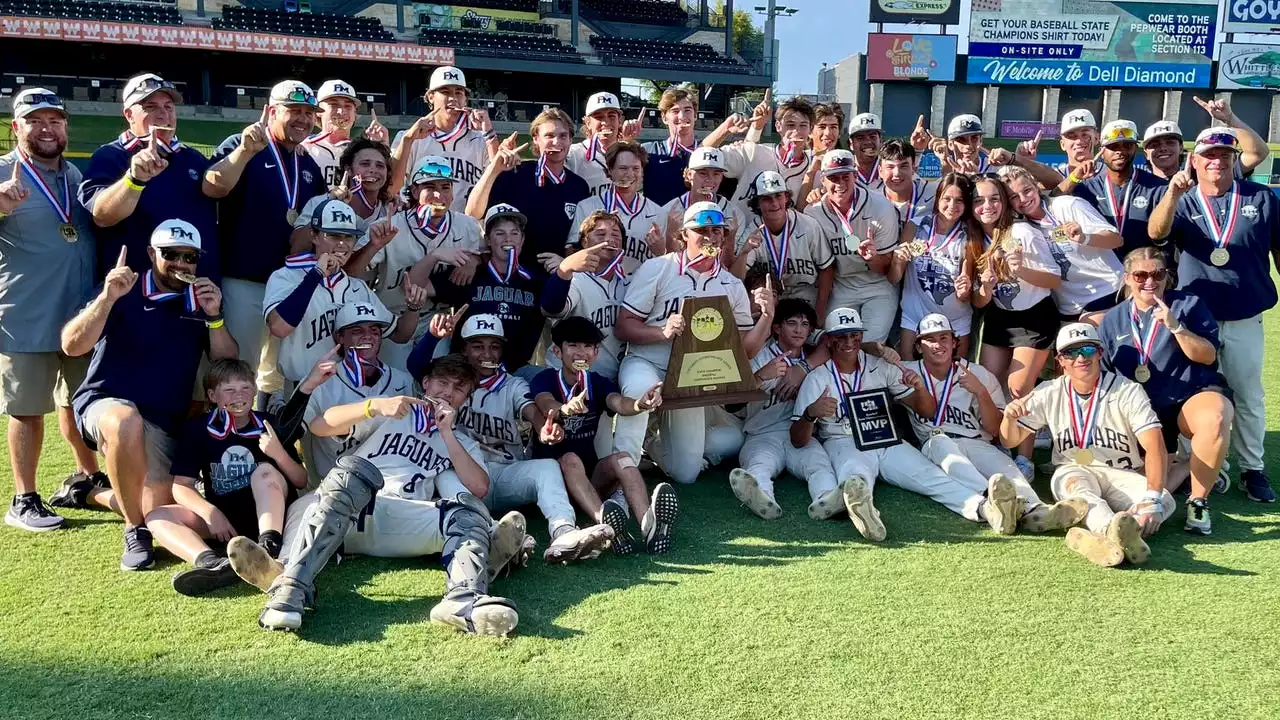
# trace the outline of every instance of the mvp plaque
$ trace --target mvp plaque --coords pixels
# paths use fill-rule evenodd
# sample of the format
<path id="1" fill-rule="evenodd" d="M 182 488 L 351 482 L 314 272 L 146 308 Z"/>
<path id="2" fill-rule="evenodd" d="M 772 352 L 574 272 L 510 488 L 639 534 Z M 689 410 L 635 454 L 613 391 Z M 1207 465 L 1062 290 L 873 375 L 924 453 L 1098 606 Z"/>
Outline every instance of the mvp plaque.
<path id="1" fill-rule="evenodd" d="M 662 392 L 663 398 L 662 409 L 679 409 L 712 405 L 738 404 L 764 399 L 766 395 L 753 375 L 732 310 L 726 296 L 688 297 L 682 301 L 680 312 L 685 321 L 685 329 L 673 342 Z"/>

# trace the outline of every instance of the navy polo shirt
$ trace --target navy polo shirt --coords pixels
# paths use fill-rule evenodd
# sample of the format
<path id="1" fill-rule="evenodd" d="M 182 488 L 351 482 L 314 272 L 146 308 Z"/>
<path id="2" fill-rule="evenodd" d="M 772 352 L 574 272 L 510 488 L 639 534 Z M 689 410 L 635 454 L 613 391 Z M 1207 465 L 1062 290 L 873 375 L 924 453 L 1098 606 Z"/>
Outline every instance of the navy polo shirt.
<path id="1" fill-rule="evenodd" d="M 1184 354 L 1167 327 L 1161 325 L 1155 336 L 1148 362 L 1151 378 L 1143 385 L 1155 410 L 1160 411 L 1184 401 L 1210 385 L 1227 386 L 1216 361 L 1210 365 L 1193 362 Z M 1131 323 L 1133 302 L 1128 300 L 1106 312 L 1098 330 L 1104 346 L 1104 358 L 1109 369 L 1134 381 L 1139 354 Z M 1204 303 L 1195 295 L 1178 291 L 1168 291 L 1164 297 L 1172 315 L 1191 332 L 1204 338 L 1220 349 L 1217 323 Z M 1151 310 L 1141 315 L 1140 326 L 1144 333 L 1150 330 Z"/>
<path id="2" fill-rule="evenodd" d="M 602 416 L 608 412 L 606 401 L 608 395 L 621 392 L 616 383 L 603 375 L 588 371 L 588 382 L 590 389 L 586 412 L 580 415 L 563 418 L 564 441 L 553 445 L 546 445 L 540 442 L 535 434 L 532 445 L 532 456 L 536 459 L 558 459 L 570 452 L 576 453 L 586 466 L 589 473 L 597 458 L 595 447 L 595 438 Z M 549 393 L 562 403 L 567 401 L 557 378 L 561 371 L 554 369 L 547 369 L 535 376 L 530 385 L 530 395 L 535 398 L 542 393 Z"/>
<path id="3" fill-rule="evenodd" d="M 97 249 L 97 278 L 101 279 L 116 264 L 121 246 L 128 246 L 127 261 L 132 269 L 141 274 L 152 267 L 146 252 L 152 231 L 164 220 L 179 219 L 189 222 L 200 232 L 203 255 L 198 267 L 198 274 L 220 284 L 216 208 L 215 201 L 202 193 L 203 177 L 211 162 L 198 151 L 184 144 L 168 158 L 169 165 L 158 175 L 147 182 L 134 210 L 128 217 L 111 227 L 96 227 Z M 121 141 L 127 136 L 101 146 L 93 153 L 78 192 L 79 202 L 91 211 L 100 194 L 123 177 L 128 169 L 132 156 L 144 148 L 141 143 L 129 151 Z"/>
<path id="4" fill-rule="evenodd" d="M 1131 250 L 1165 243 L 1152 241 L 1148 233 L 1148 222 L 1150 215 L 1167 189 L 1167 182 L 1144 170 L 1135 167 L 1129 182 L 1122 188 L 1111 187 L 1117 206 L 1123 205 L 1127 193 L 1129 198 L 1127 211 L 1122 211 L 1124 222 L 1118 223 L 1110 205 L 1106 187 L 1110 182 L 1106 172 L 1096 174 L 1075 187 L 1074 194 L 1092 204 L 1104 218 L 1117 225 L 1124 242 L 1115 252 L 1122 261 Z"/>
<path id="5" fill-rule="evenodd" d="M 82 422 L 84 411 L 94 401 L 105 398 L 124 399 L 135 404 L 143 418 L 175 437 L 187 415 L 201 358 L 209 348 L 209 331 L 205 324 L 207 317 L 200 308 L 188 313 L 183 297 L 157 302 L 146 299 L 143 294 L 144 277 L 139 277 L 131 291 L 117 301 L 111 309 L 102 334 L 94 348 L 85 380 L 72 399 L 78 422 Z"/>
<path id="6" fill-rule="evenodd" d="M 489 196 L 489 206 L 506 203 L 514 206 L 527 217 L 525 240 L 519 260 L 526 268 L 541 267 L 536 256 L 541 253 L 554 253 L 561 256 L 564 252 L 564 241 L 574 224 L 577 203 L 591 195 L 586 181 L 566 168 L 564 182 L 557 184 L 547 181 L 539 188 L 536 179 L 536 161 L 524 161 L 516 169 L 498 174 Z"/>
<path id="7" fill-rule="evenodd" d="M 1197 295 L 1208 307 L 1214 318 L 1220 322 L 1252 318 L 1273 307 L 1277 301 L 1277 292 L 1271 278 L 1272 252 L 1280 248 L 1280 200 L 1266 185 L 1240 179 L 1234 185 L 1241 198 L 1240 214 L 1227 246 L 1231 257 L 1224 267 L 1216 267 L 1210 261 L 1210 254 L 1215 249 L 1207 219 L 1199 201 L 1199 194 L 1194 187 L 1178 199 L 1170 236 L 1182 251 L 1178 266 L 1178 289 Z M 1211 212 L 1215 213 L 1220 227 L 1226 223 L 1228 193 L 1218 198 L 1208 197 Z"/>
<path id="8" fill-rule="evenodd" d="M 289 239 L 294 227 L 286 218 L 290 209 L 275 158 L 269 148 L 264 148 L 248 161 L 239 181 L 229 194 L 219 201 L 218 216 L 219 243 L 223 276 L 261 283 L 265 283 L 273 271 L 281 267 L 289 253 Z M 300 211 L 308 200 L 327 191 L 320 168 L 307 152 L 291 154 L 285 152 L 286 176 L 292 180 L 292 157 L 298 160 L 298 185 L 294 209 Z M 211 159 L 216 164 L 241 144 L 241 136 L 237 134 L 226 139 L 215 151 Z"/>
<path id="9" fill-rule="evenodd" d="M 644 143 L 644 147 L 648 153 L 647 165 L 644 172 L 643 191 L 646 197 L 662 206 L 684 193 L 687 189 L 683 173 L 688 165 L 690 154 L 679 150 L 673 155 L 669 154 L 668 141 Z"/>

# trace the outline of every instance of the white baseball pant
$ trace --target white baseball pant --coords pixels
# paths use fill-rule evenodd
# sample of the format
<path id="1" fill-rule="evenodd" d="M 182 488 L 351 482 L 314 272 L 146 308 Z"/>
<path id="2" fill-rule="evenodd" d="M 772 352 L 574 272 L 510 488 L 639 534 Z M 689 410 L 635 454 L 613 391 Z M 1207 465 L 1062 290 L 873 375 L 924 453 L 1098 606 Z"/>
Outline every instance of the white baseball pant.
<path id="1" fill-rule="evenodd" d="M 1068 463 L 1058 467 L 1051 479 L 1051 489 L 1055 499 L 1083 498 L 1089 507 L 1084 523 L 1091 532 L 1104 533 L 1117 512 L 1128 510 L 1141 501 L 1147 489 L 1147 481 L 1145 475 L 1102 465 L 1081 466 L 1074 463 Z M 1163 520 L 1167 520 L 1176 510 L 1176 501 L 1167 489 L 1162 494 Z"/>
<path id="2" fill-rule="evenodd" d="M 550 533 L 553 538 L 560 527 L 576 527 L 576 517 L 565 486 L 560 465 L 555 459 L 520 460 L 509 464 L 486 463 L 490 480 L 489 491 L 483 501 L 495 516 L 521 506 L 536 503 L 543 515 L 547 518 Z M 442 497 L 452 497 L 465 490 L 455 473 L 449 473 L 453 477 L 447 482 L 442 474 L 437 480 L 437 492 Z"/>
<path id="3" fill-rule="evenodd" d="M 938 466 L 969 494 L 976 492 L 980 496 L 985 493 L 990 477 L 998 473 L 1006 476 L 1013 484 L 1027 511 L 1043 503 L 1006 452 L 988 442 L 969 438 L 954 438 L 944 435 L 930 437 L 923 445 L 921 451 L 923 455 Z M 967 507 L 962 515 L 971 519 L 977 516 L 976 505 L 971 513 Z"/>
<path id="4" fill-rule="evenodd" d="M 372 512 L 365 508 L 351 525 L 344 539 L 344 550 L 349 553 L 378 557 L 419 557 L 441 553 L 444 545 L 440 513 L 436 502 L 408 499 L 397 496 L 380 494 L 374 497 Z M 288 509 L 284 526 L 282 549 L 279 560 L 286 565 L 300 538 L 300 532 L 306 512 L 320 497 L 312 491 L 298 498 Z M 453 471 L 448 471 L 437 478 L 437 482 L 443 480 L 445 475 L 454 475 Z"/>
<path id="5" fill-rule="evenodd" d="M 894 326 L 899 304 L 899 294 L 896 288 L 867 298 L 862 292 L 855 292 L 843 287 L 837 283 L 833 287 L 828 304 L 828 311 L 839 308 L 850 308 L 858 311 L 863 321 L 865 329 L 863 338 L 864 342 L 885 342 Z"/>
<path id="6" fill-rule="evenodd" d="M 739 454 L 740 467 L 757 480 L 759 487 L 770 499 L 774 497 L 774 479 L 786 470 L 796 477 L 807 482 L 811 498 L 814 502 L 838 487 L 831 461 L 817 440 L 812 438 L 804 448 L 795 448 L 790 441 L 789 429 L 781 429 L 764 433 L 748 435 Z"/>
<path id="7" fill-rule="evenodd" d="M 1265 339 L 1261 315 L 1252 318 L 1219 323 L 1221 346 L 1218 357 L 1221 371 L 1233 393 L 1235 413 L 1229 446 L 1236 452 L 1241 468 L 1245 470 L 1264 470 L 1263 447 L 1266 430 L 1265 392 L 1262 379 Z"/>
<path id="8" fill-rule="evenodd" d="M 836 476 L 841 484 L 852 477 L 859 477 L 865 481 L 869 489 L 873 489 L 877 477 L 882 477 L 886 482 L 901 488 L 930 498 L 968 519 L 981 521 L 976 512 L 986 488 L 985 481 L 976 494 L 962 486 L 915 448 L 905 442 L 883 449 L 871 451 L 859 451 L 851 437 L 839 437 L 826 440 L 822 444 L 835 469 Z"/>
<path id="9" fill-rule="evenodd" d="M 258 390 L 268 393 L 280 390 L 283 386 L 284 377 L 278 367 L 279 339 L 269 334 L 265 325 L 263 306 L 266 284 L 232 278 L 224 278 L 222 286 L 223 298 L 223 313 L 227 330 L 237 342 L 240 359 L 248 363 L 257 373 L 256 383 Z"/>

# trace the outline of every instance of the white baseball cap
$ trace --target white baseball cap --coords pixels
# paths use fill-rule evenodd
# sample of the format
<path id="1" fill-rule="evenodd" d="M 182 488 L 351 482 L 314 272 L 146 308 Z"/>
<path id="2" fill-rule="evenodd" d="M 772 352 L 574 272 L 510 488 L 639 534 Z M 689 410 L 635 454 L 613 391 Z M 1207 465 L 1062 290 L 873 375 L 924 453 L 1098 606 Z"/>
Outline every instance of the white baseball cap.
<path id="1" fill-rule="evenodd" d="M 944 315 L 939 313 L 932 313 L 923 317 L 919 324 L 917 335 L 922 336 L 944 332 L 955 333 L 948 318 Z"/>
<path id="2" fill-rule="evenodd" d="M 1060 134 L 1064 134 L 1073 130 L 1084 128 L 1097 128 L 1097 123 L 1095 117 L 1092 112 L 1086 109 L 1073 109 L 1064 114 L 1060 126 Z"/>
<path id="3" fill-rule="evenodd" d="M 1127 120 L 1115 120 L 1104 125 L 1101 133 L 1100 144 L 1104 146 L 1125 143 L 1137 143 L 1138 135 L 1136 124 Z"/>
<path id="4" fill-rule="evenodd" d="M 1175 136 L 1180 139 L 1183 137 L 1183 133 L 1177 123 L 1169 120 L 1162 120 L 1154 123 L 1147 127 L 1143 135 L 1143 144 L 1159 137 Z"/>
<path id="5" fill-rule="evenodd" d="M 727 223 L 724 213 L 717 203 L 706 201 L 690 204 L 683 214 L 682 228 L 687 229 L 707 227 L 726 227 Z"/>
<path id="6" fill-rule="evenodd" d="M 621 105 L 616 95 L 608 92 L 599 92 L 592 95 L 587 101 L 585 115 L 590 116 L 599 111 L 611 109 L 621 111 Z"/>
<path id="7" fill-rule="evenodd" d="M 199 230 L 189 222 L 179 219 L 169 219 L 160 223 L 153 231 L 150 238 L 150 246 L 155 248 L 186 247 L 201 250 L 201 238 Z"/>
<path id="8" fill-rule="evenodd" d="M 340 200 L 332 198 L 327 198 L 319 203 L 313 211 L 311 219 L 311 228 L 327 234 L 347 236 L 357 236 L 363 234 L 357 224 L 357 216 L 354 210 L 346 203 Z"/>
<path id="9" fill-rule="evenodd" d="M 881 117 L 878 114 L 868 112 L 855 115 L 850 120 L 848 128 L 848 132 L 850 136 L 860 132 L 875 131 L 882 131 Z"/>
<path id="10" fill-rule="evenodd" d="M 969 114 L 961 114 L 951 119 L 947 128 L 947 139 L 950 140 L 966 136 L 980 134 L 986 134 L 981 121 L 977 115 Z"/>
<path id="11" fill-rule="evenodd" d="M 690 156 L 688 164 L 688 168 L 692 170 L 705 169 L 717 169 L 723 171 L 727 170 L 724 159 L 723 153 L 719 148 L 709 147 L 699 147 L 694 149 Z"/>
<path id="12" fill-rule="evenodd" d="M 307 84 L 293 80 L 287 80 L 276 84 L 271 90 L 269 104 L 274 105 L 303 105 L 317 107 L 316 95 Z"/>
<path id="13" fill-rule="evenodd" d="M 451 182 L 458 182 L 458 178 L 454 176 L 452 165 L 447 158 L 435 155 L 425 157 L 414 171 L 410 180 L 410 185 L 416 185 L 437 180 L 445 180 Z"/>
<path id="14" fill-rule="evenodd" d="M 504 330 L 502 320 L 495 314 L 476 314 L 467 319 L 461 329 L 460 338 L 464 340 L 476 337 L 496 337 L 505 339 Z"/>
<path id="15" fill-rule="evenodd" d="M 431 92 L 444 87 L 457 86 L 455 87 L 467 88 L 466 80 L 464 74 L 459 68 L 452 66 L 442 66 L 436 68 L 432 73 L 430 77 L 427 92 Z"/>
<path id="16" fill-rule="evenodd" d="M 13 119 L 21 119 L 34 112 L 45 109 L 51 109 L 56 111 L 66 118 L 68 114 L 64 104 L 54 91 L 45 88 L 38 87 L 21 90 L 14 98 L 13 103 Z"/>
<path id="17" fill-rule="evenodd" d="M 783 193 L 788 191 L 785 181 L 779 172 L 772 171 L 766 171 L 757 176 L 753 184 L 753 188 L 756 196 L 761 197 Z"/>
<path id="18" fill-rule="evenodd" d="M 331 79 L 323 82 L 319 88 L 317 95 L 317 102 L 322 102 L 328 98 L 337 97 L 347 98 L 360 105 L 360 100 L 351 84 L 339 79 Z"/>
<path id="19" fill-rule="evenodd" d="M 1205 129 L 1197 135 L 1193 154 L 1199 154 L 1210 149 L 1222 147 L 1230 149 L 1237 152 L 1241 152 L 1238 135 L 1234 129 L 1224 126 L 1216 126 Z"/>
<path id="20" fill-rule="evenodd" d="M 1090 324 L 1077 322 L 1063 326 L 1058 332 L 1055 345 L 1059 353 L 1078 345 L 1087 344 L 1093 344 L 1101 347 L 1102 344 L 1095 326 Z"/>
<path id="21" fill-rule="evenodd" d="M 486 231 L 490 228 L 491 224 L 499 219 L 508 218 L 516 220 L 523 228 L 527 223 L 527 217 L 514 206 L 504 203 L 500 203 L 489 208 L 486 212 L 484 218 L 484 227 Z"/>
<path id="22" fill-rule="evenodd" d="M 365 323 L 374 323 L 383 327 L 389 327 L 392 323 L 392 318 L 382 312 L 378 306 L 362 302 L 348 302 L 338 309 L 335 319 L 335 331 L 339 332 L 353 325 Z"/>
<path id="23" fill-rule="evenodd" d="M 854 172 L 856 168 L 855 158 L 850 150 L 836 149 L 827 152 L 822 156 L 821 165 L 821 173 L 823 177 Z"/>
<path id="24" fill-rule="evenodd" d="M 861 332 L 865 330 L 861 316 L 854 308 L 837 308 L 829 313 L 825 320 L 824 327 L 824 333 L 828 335 L 837 335 L 855 332 Z"/>
<path id="25" fill-rule="evenodd" d="M 132 77 L 127 81 L 123 90 L 123 106 L 127 108 L 143 102 L 154 94 L 162 92 L 168 95 L 174 104 L 182 104 L 183 98 L 172 83 L 153 73 L 146 73 Z"/>

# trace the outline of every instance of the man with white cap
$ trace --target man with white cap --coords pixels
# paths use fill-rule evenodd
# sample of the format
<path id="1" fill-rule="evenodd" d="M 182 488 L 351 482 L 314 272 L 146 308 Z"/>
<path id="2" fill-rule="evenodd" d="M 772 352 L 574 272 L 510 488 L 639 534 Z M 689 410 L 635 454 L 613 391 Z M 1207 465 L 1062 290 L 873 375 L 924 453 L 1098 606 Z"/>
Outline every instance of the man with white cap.
<path id="1" fill-rule="evenodd" d="M 339 161 L 344 150 L 351 141 L 351 131 L 357 119 L 361 102 L 353 86 L 339 78 L 323 81 L 317 92 L 317 101 L 319 105 L 318 117 L 321 131 L 303 141 L 303 147 L 321 169 L 326 186 L 333 187 L 339 185 L 341 177 L 338 171 Z M 379 123 L 374 115 L 364 134 L 366 138 L 386 144 L 388 137 L 387 129 Z"/>
<path id="2" fill-rule="evenodd" d="M 751 230 L 750 218 L 740 203 L 733 202 L 728 198 L 718 193 L 726 172 L 725 156 L 721 148 L 704 146 L 695 149 L 688 157 L 688 163 L 683 173 L 686 192 L 674 198 L 662 208 L 661 215 L 665 220 L 665 234 L 668 249 L 674 248 L 682 231 L 684 213 L 691 204 L 699 202 L 711 202 L 716 204 L 726 216 L 730 229 L 737 228 L 731 239 L 736 250 Z"/>
<path id="3" fill-rule="evenodd" d="M 822 228 L 812 216 L 797 212 L 784 180 L 779 174 L 769 171 L 756 177 L 754 194 L 748 205 L 761 221 L 760 227 L 750 235 L 742 251 L 735 256 L 732 272 L 739 277 L 745 277 L 749 267 L 759 267 L 776 281 L 775 287 L 780 298 L 796 298 L 804 300 L 820 314 L 827 308 L 835 277 L 835 260 L 831 246 Z M 853 169 L 853 156 L 846 150 L 831 150 L 822 157 L 822 167 L 829 169 L 843 160 L 842 168 L 847 171 Z"/>
<path id="4" fill-rule="evenodd" d="M 723 268 L 718 257 L 724 250 L 727 220 L 718 205 L 708 202 L 693 203 L 685 213 L 681 248 L 645 262 L 632 277 L 619 312 L 615 332 L 619 340 L 630 345 L 619 369 L 619 384 L 625 397 L 642 397 L 654 384 L 664 380 L 674 338 L 687 330 L 680 309 L 685 297 L 727 297 L 734 318 L 723 318 L 726 332 L 741 331 L 748 358 L 760 351 L 769 335 L 769 312 L 763 312 L 760 324 L 753 321 L 748 293 L 740 280 Z M 707 421 L 707 408 L 697 407 L 662 412 L 655 451 L 657 465 L 679 483 L 693 483 L 704 468 L 738 452 L 744 437 L 737 427 L 716 427 Z M 616 418 L 614 446 L 638 464 L 650 413 L 643 412 L 636 415 Z M 757 291 L 757 304 L 766 299 Z"/>
<path id="5" fill-rule="evenodd" d="M 883 541 L 887 532 L 871 497 L 878 476 L 899 487 L 942 501 L 944 490 L 953 483 L 938 467 L 901 439 L 883 438 L 879 444 L 864 438 L 864 426 L 873 420 L 860 419 L 868 403 L 883 403 L 884 398 L 899 401 L 923 416 L 933 416 L 937 403 L 918 374 L 866 353 L 862 347 L 864 326 L 858 313 L 850 308 L 836 308 L 829 313 L 824 324 L 824 338 L 832 358 L 809 372 L 796 395 L 789 436 L 794 447 L 805 447 L 816 434 L 835 468 L 836 488 L 816 501 L 826 517 L 836 514 L 842 503 L 859 534 L 871 541 Z M 875 390 L 886 391 L 879 400 L 857 394 Z M 882 422 L 890 423 L 887 406 L 881 406 Z M 855 435 L 853 412 L 859 414 Z"/>
<path id="6" fill-rule="evenodd" d="M 376 306 L 380 314 L 390 314 L 365 282 L 343 270 L 359 230 L 356 224 L 354 210 L 344 202 L 330 198 L 316 208 L 311 224 L 312 250 L 287 257 L 284 266 L 272 273 L 268 280 L 263 301 L 265 322 L 272 335 L 281 340 L 279 356 L 281 370 L 291 385 L 300 382 L 329 349 L 339 307 L 355 302 Z M 426 298 L 422 288 L 405 283 L 405 309 L 398 318 L 389 338 L 396 342 L 408 342 L 416 331 Z"/>
<path id="7" fill-rule="evenodd" d="M 1183 167 L 1183 134 L 1178 124 L 1170 120 L 1160 120 L 1147 127 L 1143 135 L 1142 143 L 1143 151 L 1152 174 L 1166 183 Z"/>
<path id="8" fill-rule="evenodd" d="M 662 220 L 661 206 L 647 198 L 642 189 L 645 168 L 649 161 L 647 154 L 639 144 L 629 140 L 622 140 L 613 144 L 605 154 L 605 161 L 610 180 L 610 185 L 578 203 L 573 217 L 583 220 L 599 209 L 617 215 L 626 229 L 626 242 L 622 256 L 622 269 L 625 274 L 633 274 L 640 264 L 651 257 L 664 254 L 666 244 L 658 224 Z M 579 226 L 571 226 L 565 242 L 566 249 L 576 247 L 579 241 Z"/>
<path id="9" fill-rule="evenodd" d="M 1067 157 L 1066 162 L 1057 164 L 1051 168 L 1065 177 L 1076 171 L 1081 178 L 1091 175 L 1096 164 L 1095 151 L 1099 136 L 1098 124 L 1092 112 L 1086 109 L 1074 109 L 1066 112 L 1062 117 L 1059 128 L 1060 137 L 1059 142 L 1060 147 Z"/>
<path id="10" fill-rule="evenodd" d="M 452 210 L 464 211 L 472 188 L 498 151 L 499 143 L 487 110 L 468 108 L 468 90 L 464 73 L 456 67 L 442 66 L 432 72 L 424 99 L 430 107 L 428 114 L 420 118 L 408 130 L 399 132 L 392 144 L 393 161 L 390 182 L 392 188 L 400 188 L 413 170 L 418 169 L 426 156 L 442 156 L 449 159 L 458 180 Z"/>
<path id="11" fill-rule="evenodd" d="M 938 406 L 933 415 L 926 417 L 913 412 L 908 415 L 924 456 L 941 468 L 954 483 L 942 492 L 942 504 L 972 521 L 988 521 L 997 532 L 1009 534 L 1019 527 L 1037 533 L 1065 529 L 1081 522 L 1088 507 L 1083 500 L 1071 499 L 1048 506 L 1042 502 L 1008 454 L 991 443 L 998 434 L 1006 401 L 999 380 L 983 367 L 958 356 L 956 337 L 946 316 L 938 313 L 927 315 L 919 322 L 915 353 L 922 359 L 905 364 L 923 378 L 925 387 L 934 397 Z M 1010 488 L 1019 502 L 990 511 L 993 504 L 1008 500 Z"/>
<path id="12" fill-rule="evenodd" d="M 258 389 L 266 394 L 283 388 L 283 379 L 276 367 L 277 342 L 269 342 L 263 321 L 265 284 L 271 273 L 284 265 L 290 249 L 290 237 L 299 211 L 310 198 L 328 191 L 317 164 L 300 146 L 313 129 L 316 109 L 315 95 L 305 83 L 288 80 L 274 85 L 260 120 L 224 141 L 212 156 L 213 163 L 204 176 L 204 193 L 219 199 L 218 232 L 224 290 L 227 295 L 227 328 L 236 339 L 241 359 L 258 369 Z"/>
<path id="13" fill-rule="evenodd" d="M 1174 499 L 1165 489 L 1168 457 L 1159 421 L 1141 385 L 1101 368 L 1102 346 L 1095 326 L 1084 323 L 1071 323 L 1060 329 L 1056 342 L 1061 377 L 1041 383 L 1031 394 L 1008 402 L 1000 427 L 1001 442 L 1012 449 L 1043 427 L 1048 427 L 1053 440 L 1052 461 L 1057 467 L 1050 484 L 1057 500 L 1082 499 L 1089 505 L 1084 528 L 1072 528 L 1067 535 L 1067 546 L 1100 566 L 1113 567 L 1127 560 L 1137 565 L 1149 559 L 1150 551 L 1143 538 L 1152 535 L 1177 507 Z"/>
<path id="14" fill-rule="evenodd" d="M 104 275 L 113 265 L 121 247 L 127 247 L 131 268 L 140 273 L 148 269 L 146 247 L 151 231 L 165 219 L 185 219 L 199 230 L 205 247 L 198 272 L 220 283 L 221 277 L 216 230 L 216 203 L 203 192 L 203 177 L 211 162 L 202 153 L 177 140 L 178 107 L 184 101 L 181 92 L 171 83 L 152 73 L 135 76 L 125 84 L 123 103 L 127 128 L 118 138 L 94 151 L 77 194 L 80 202 L 92 213 L 96 230 L 98 277 Z"/>
<path id="15" fill-rule="evenodd" d="M 849 122 L 849 145 L 856 162 L 857 179 L 860 187 L 877 192 L 883 192 L 884 182 L 879 173 L 880 151 L 883 144 L 883 133 L 880 115 L 868 112 L 855 115 Z"/>
<path id="16" fill-rule="evenodd" d="M 723 147 L 728 177 L 739 179 L 737 189 L 732 199 L 736 202 L 745 202 L 753 191 L 755 180 L 761 173 L 772 171 L 782 175 L 788 189 L 799 206 L 807 199 L 802 191 L 814 158 L 809 146 L 811 132 L 815 117 L 814 107 L 804 97 L 794 97 L 780 103 L 775 115 L 774 128 L 782 142 L 777 145 L 757 142 L 772 110 L 767 99 L 758 107 L 746 139 Z M 708 138 L 703 145 L 712 146 L 712 138 Z"/>
<path id="17" fill-rule="evenodd" d="M 87 362 L 60 352 L 59 329 L 93 296 L 95 240 L 89 215 L 71 196 L 81 172 L 63 156 L 68 140 L 67 113 L 61 100 L 49 90 L 31 87 L 14 96 L 12 127 L 16 148 L 0 158 L 0 266 L 0 414 L 7 416 L 9 455 L 16 493 L 5 517 L 6 524 L 33 532 L 62 528 L 64 520 L 48 509 L 36 490 L 37 470 L 43 444 L 45 415 L 57 410 L 60 431 L 75 455 L 76 471 L 63 484 L 95 481 L 106 484 L 94 455 L 77 435 L 70 397 L 85 375 Z"/>
<path id="18" fill-rule="evenodd" d="M 1262 378 L 1265 339 L 1261 315 L 1277 303 L 1277 290 L 1270 276 L 1280 233 L 1280 202 L 1269 187 L 1235 176 L 1241 145 L 1237 131 L 1228 127 L 1211 127 L 1198 134 L 1195 147 L 1184 168 L 1171 178 L 1167 192 L 1151 215 L 1148 231 L 1156 241 L 1171 237 L 1181 252 L 1178 264 L 1178 289 L 1192 293 L 1205 302 L 1218 322 L 1222 348 L 1219 354 L 1220 369 L 1234 393 L 1235 411 L 1231 442 L 1242 468 L 1241 484 L 1252 500 L 1271 503 L 1276 497 L 1264 472 L 1263 447 L 1266 429 L 1265 393 Z"/>
<path id="19" fill-rule="evenodd" d="M 979 174 L 987 172 L 989 168 L 988 156 L 983 150 L 982 144 L 985 133 L 980 117 L 972 114 L 960 114 L 951 119 L 947 127 L 946 141 L 939 142 L 935 137 L 934 151 L 942 163 L 944 173 L 948 170 L 969 174 Z"/>
<path id="20" fill-rule="evenodd" d="M 1123 239 L 1123 244 L 1114 250 L 1120 261 L 1132 250 L 1153 245 L 1147 231 L 1147 220 L 1166 190 L 1166 182 L 1135 166 L 1134 162 L 1138 151 L 1136 124 L 1126 120 L 1115 120 L 1104 125 L 1101 138 L 1101 170 L 1079 182 L 1079 175 L 1064 179 L 1058 189 L 1065 193 L 1073 193 L 1093 205 L 1103 217 L 1111 220 Z"/>
<path id="21" fill-rule="evenodd" d="M 572 145 L 569 149 L 565 164 L 569 170 L 581 177 L 587 182 L 591 195 L 598 195 L 612 184 L 606 161 L 606 155 L 616 142 L 623 140 L 637 140 L 643 121 L 645 108 L 635 120 L 626 120 L 622 114 L 621 105 L 616 95 L 608 92 L 596 92 L 589 97 L 586 104 L 583 123 L 584 140 Z"/>
<path id="22" fill-rule="evenodd" d="M 156 507 L 172 503 L 170 465 L 175 435 L 186 419 L 201 357 L 207 353 L 211 360 L 237 356 L 237 346 L 222 319 L 223 296 L 216 283 L 194 275 L 199 259 L 202 239 L 194 226 L 182 220 L 167 220 L 154 230 L 147 253 L 152 265 L 141 277 L 127 266 L 126 248 L 121 248 L 115 267 L 108 273 L 100 294 L 62 328 L 61 348 L 68 357 L 93 353 L 86 378 L 73 397 L 78 426 L 88 446 L 104 453 L 114 504 L 125 520 L 125 551 L 121 561 L 121 570 L 144 570 L 154 563 L 151 535 L 144 525 L 145 515 Z M 109 506 L 100 491 L 93 502 Z"/>

